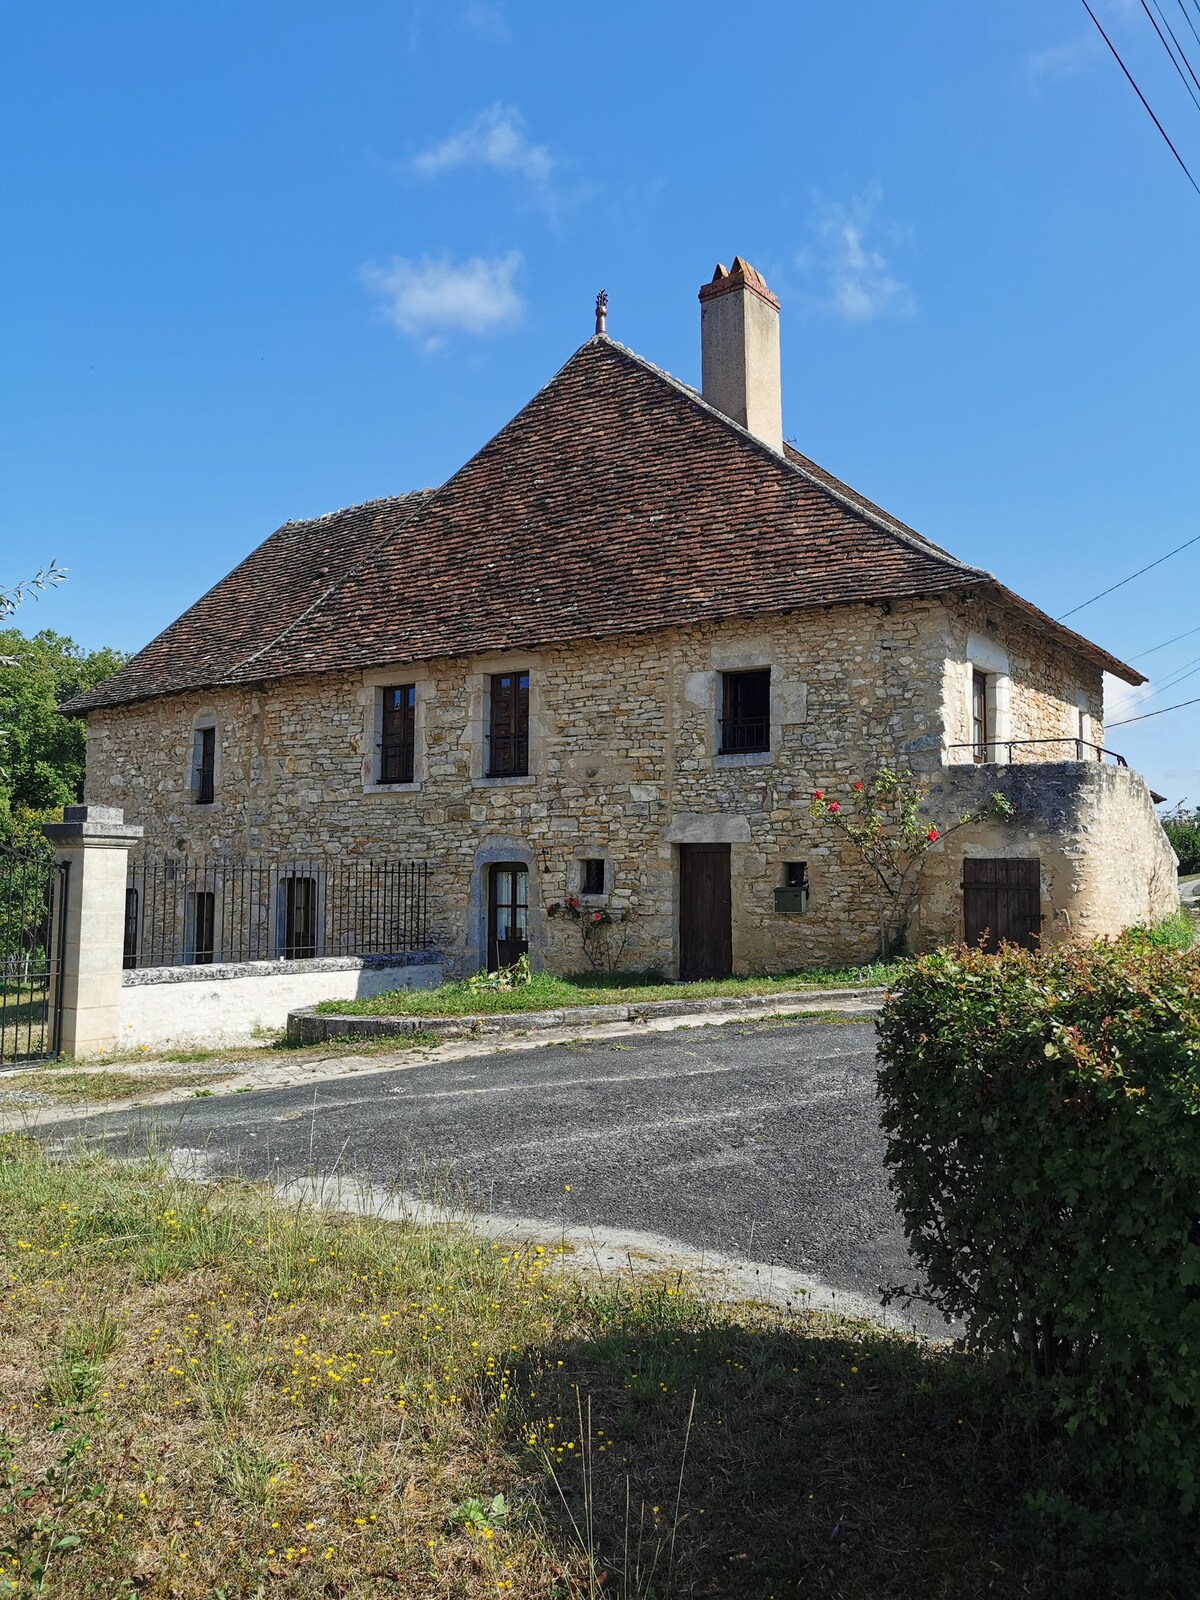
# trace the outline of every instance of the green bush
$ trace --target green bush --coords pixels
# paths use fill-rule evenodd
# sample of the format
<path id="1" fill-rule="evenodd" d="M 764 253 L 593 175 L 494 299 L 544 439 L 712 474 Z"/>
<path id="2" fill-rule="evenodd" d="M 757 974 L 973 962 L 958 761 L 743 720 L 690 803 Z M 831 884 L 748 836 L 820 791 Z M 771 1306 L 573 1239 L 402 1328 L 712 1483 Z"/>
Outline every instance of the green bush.
<path id="1" fill-rule="evenodd" d="M 879 1087 L 892 1181 L 908 1236 L 935 1302 L 1008 1368 L 1056 1465 L 1034 1508 L 1104 1555 L 1106 1578 L 1126 1559 L 1140 1563 L 1140 1594 L 1160 1592 L 1148 1581 L 1152 1568 L 1196 1574 L 1196 1514 L 1200 1468 L 1200 958 L 1126 940 L 1034 955 L 1008 948 L 997 956 L 945 951 L 911 963 L 883 1011 Z"/>

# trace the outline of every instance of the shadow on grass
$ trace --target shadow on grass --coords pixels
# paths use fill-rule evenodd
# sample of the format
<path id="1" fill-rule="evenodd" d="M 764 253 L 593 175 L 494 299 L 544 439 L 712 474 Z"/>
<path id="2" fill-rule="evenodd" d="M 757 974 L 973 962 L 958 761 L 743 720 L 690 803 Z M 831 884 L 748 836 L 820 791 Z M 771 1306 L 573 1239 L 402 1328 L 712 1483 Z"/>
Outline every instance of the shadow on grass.
<path id="1" fill-rule="evenodd" d="M 647 1328 L 645 1302 L 632 1313 L 641 1326 L 622 1325 L 617 1311 L 611 1334 L 526 1353 L 516 1388 L 533 1395 L 534 1423 L 514 1442 L 546 1460 L 558 1485 L 548 1500 L 564 1549 L 589 1548 L 597 1594 L 648 1597 L 829 1595 L 851 1600 L 911 1597 L 1025 1596 L 1050 1592 L 1030 1546 L 1022 1496 L 1030 1459 L 1025 1436 L 1004 1426 L 994 1381 L 982 1363 L 949 1348 L 928 1346 L 868 1325 L 841 1324 L 836 1333 L 818 1316 L 797 1318 L 792 1331 L 769 1326 L 681 1326 L 666 1306 L 663 1327 Z"/>

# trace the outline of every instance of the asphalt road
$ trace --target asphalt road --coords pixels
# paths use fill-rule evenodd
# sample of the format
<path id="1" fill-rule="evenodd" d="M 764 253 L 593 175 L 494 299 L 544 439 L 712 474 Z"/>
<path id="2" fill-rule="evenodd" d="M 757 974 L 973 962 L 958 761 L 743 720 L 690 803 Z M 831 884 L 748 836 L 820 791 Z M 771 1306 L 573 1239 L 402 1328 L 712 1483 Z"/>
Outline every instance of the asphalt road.
<path id="1" fill-rule="evenodd" d="M 466 1189 L 477 1208 L 497 1218 L 539 1218 L 550 1232 L 561 1226 L 650 1231 L 692 1251 L 711 1251 L 787 1269 L 875 1301 L 882 1285 L 916 1277 L 886 1183 L 874 1090 L 874 1023 L 867 1018 L 833 1023 L 736 1023 L 508 1052 L 331 1079 L 314 1086 L 213 1097 L 61 1128 L 64 1135 L 97 1139 L 122 1152 L 152 1134 L 160 1147 L 192 1152 L 205 1171 L 284 1181 L 337 1173 L 376 1186 L 439 1193 Z M 919 1324 L 944 1333 L 944 1325 L 918 1317 Z"/>

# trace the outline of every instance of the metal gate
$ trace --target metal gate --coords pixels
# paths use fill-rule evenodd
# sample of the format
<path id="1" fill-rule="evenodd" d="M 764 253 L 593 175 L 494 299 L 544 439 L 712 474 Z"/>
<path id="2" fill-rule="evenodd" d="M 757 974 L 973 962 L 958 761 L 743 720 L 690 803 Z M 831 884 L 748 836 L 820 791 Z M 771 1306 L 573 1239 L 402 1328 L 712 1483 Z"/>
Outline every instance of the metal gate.
<path id="1" fill-rule="evenodd" d="M 0 1063 L 57 1056 L 61 1052 L 63 996 L 61 977 L 61 954 L 65 940 L 69 863 L 56 864 L 50 855 L 35 851 L 20 851 L 0 841 Z"/>

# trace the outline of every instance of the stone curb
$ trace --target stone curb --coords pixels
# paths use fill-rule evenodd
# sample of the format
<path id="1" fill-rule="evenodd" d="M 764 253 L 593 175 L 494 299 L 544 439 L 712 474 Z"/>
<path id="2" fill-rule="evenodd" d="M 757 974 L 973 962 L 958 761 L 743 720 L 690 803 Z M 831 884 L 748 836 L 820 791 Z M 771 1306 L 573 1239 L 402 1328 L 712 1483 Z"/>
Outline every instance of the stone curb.
<path id="1" fill-rule="evenodd" d="M 638 1022 L 649 1023 L 656 1019 L 707 1015 L 726 1016 L 776 1010 L 783 1007 L 809 1008 L 840 1001 L 879 1002 L 887 991 L 881 987 L 788 991 L 761 995 L 650 1001 L 641 1004 L 599 1005 L 534 1012 L 496 1013 L 443 1017 L 403 1015 L 377 1016 L 317 1012 L 314 1007 L 297 1008 L 288 1014 L 287 1037 L 293 1044 L 313 1044 L 339 1038 L 404 1037 L 418 1032 L 453 1038 L 552 1031 L 567 1027 L 590 1027 L 608 1023 Z"/>

